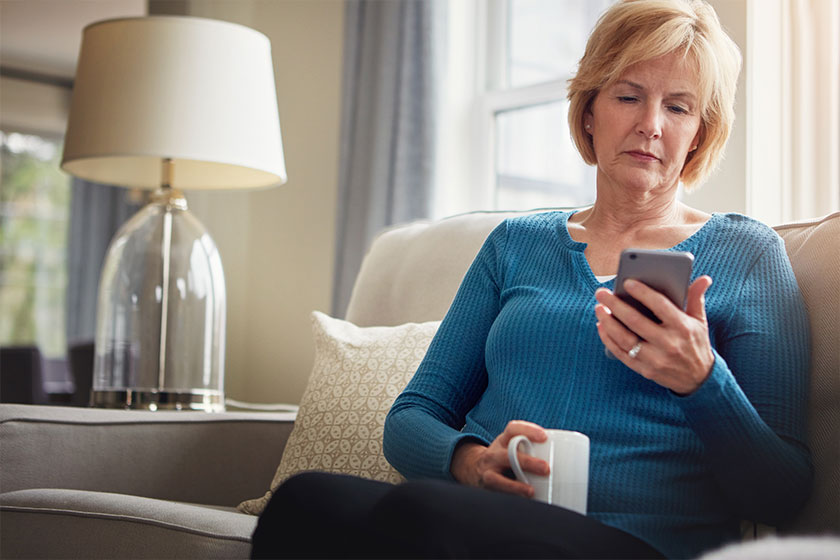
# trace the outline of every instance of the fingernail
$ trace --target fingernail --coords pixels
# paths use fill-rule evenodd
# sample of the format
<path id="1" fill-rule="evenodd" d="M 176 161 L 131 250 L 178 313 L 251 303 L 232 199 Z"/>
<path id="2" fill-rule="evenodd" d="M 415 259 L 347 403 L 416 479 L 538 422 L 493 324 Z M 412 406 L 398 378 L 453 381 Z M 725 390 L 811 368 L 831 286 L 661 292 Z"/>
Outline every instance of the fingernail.
<path id="1" fill-rule="evenodd" d="M 632 279 L 628 279 L 624 281 L 624 285 L 626 289 L 631 289 L 635 288 L 638 284 L 637 280 Z"/>

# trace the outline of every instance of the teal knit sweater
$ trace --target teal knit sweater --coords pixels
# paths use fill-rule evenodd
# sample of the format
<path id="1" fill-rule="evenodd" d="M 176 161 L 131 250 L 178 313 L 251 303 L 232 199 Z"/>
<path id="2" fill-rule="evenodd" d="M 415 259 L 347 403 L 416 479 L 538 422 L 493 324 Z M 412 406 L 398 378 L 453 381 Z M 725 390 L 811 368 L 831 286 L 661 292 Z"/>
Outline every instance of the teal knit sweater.
<path id="1" fill-rule="evenodd" d="M 586 245 L 573 240 L 567 230 L 567 212 L 551 212 L 506 220 L 491 233 L 467 273 L 453 303 L 415 376 L 393 405 L 386 422 L 383 447 L 387 458 L 405 477 L 451 479 L 450 464 L 454 448 L 464 437 L 489 444 L 512 419 L 528 420 L 547 428 L 577 430 L 589 436 L 591 444 L 588 516 L 637 536 L 671 557 L 689 557 L 738 538 L 741 518 L 776 525 L 797 511 L 808 495 L 813 473 L 805 435 L 805 414 L 808 386 L 809 327 L 803 301 L 781 239 L 769 227 L 739 214 L 715 214 L 699 231 L 673 248 L 695 254 L 693 278 L 708 273 L 714 281 L 706 295 L 706 307 L 715 361 L 711 375 L 696 392 L 682 398 L 606 356 L 596 330 L 594 292 L 599 286 L 613 287 L 613 280 L 600 284 L 583 256 Z"/>

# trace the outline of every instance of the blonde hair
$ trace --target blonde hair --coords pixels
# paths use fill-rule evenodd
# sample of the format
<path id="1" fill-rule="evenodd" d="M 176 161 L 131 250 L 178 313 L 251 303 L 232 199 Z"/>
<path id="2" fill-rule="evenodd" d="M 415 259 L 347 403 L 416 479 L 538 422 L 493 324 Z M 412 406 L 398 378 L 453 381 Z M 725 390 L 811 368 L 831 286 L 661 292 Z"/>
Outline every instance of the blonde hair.
<path id="1" fill-rule="evenodd" d="M 698 148 L 688 154 L 680 176 L 687 190 L 702 183 L 720 161 L 735 118 L 734 107 L 736 84 L 741 65 L 740 50 L 723 29 L 713 8 L 703 0 L 622 0 L 611 7 L 601 16 L 589 38 L 576 75 L 569 81 L 568 98 L 570 102 L 568 117 L 571 135 L 586 164 L 595 165 L 597 161 L 591 136 L 584 130 L 584 117 L 591 109 L 592 101 L 603 88 L 615 82 L 631 65 L 677 52 L 695 65 L 699 82 L 698 98 L 701 121 Z"/>

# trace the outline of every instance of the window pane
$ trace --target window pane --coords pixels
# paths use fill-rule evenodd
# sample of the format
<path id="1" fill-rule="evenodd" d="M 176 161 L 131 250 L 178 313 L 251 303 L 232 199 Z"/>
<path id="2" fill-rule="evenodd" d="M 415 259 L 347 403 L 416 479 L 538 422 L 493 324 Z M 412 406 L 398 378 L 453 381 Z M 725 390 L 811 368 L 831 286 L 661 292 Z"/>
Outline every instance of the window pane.
<path id="1" fill-rule="evenodd" d="M 560 79 L 568 79 L 584 51 L 586 40 L 598 17 L 613 0 L 509 0 L 507 19 L 508 38 L 507 45 L 507 87 L 516 87 Z"/>
<path id="2" fill-rule="evenodd" d="M 65 352 L 66 245 L 70 192 L 69 178 L 59 169 L 61 150 L 60 142 L 35 135 L 0 132 L 0 162 L 2 185 L 0 192 L 0 345 L 37 344 L 44 355 L 51 357 L 63 356 Z"/>
<path id="3" fill-rule="evenodd" d="M 497 142 L 496 147 L 496 207 L 507 209 L 526 209 L 559 206 L 577 206 L 593 203 L 595 196 L 594 170 L 585 164 L 571 141 L 566 117 L 569 104 L 564 100 L 545 104 L 502 112 L 496 115 Z"/>

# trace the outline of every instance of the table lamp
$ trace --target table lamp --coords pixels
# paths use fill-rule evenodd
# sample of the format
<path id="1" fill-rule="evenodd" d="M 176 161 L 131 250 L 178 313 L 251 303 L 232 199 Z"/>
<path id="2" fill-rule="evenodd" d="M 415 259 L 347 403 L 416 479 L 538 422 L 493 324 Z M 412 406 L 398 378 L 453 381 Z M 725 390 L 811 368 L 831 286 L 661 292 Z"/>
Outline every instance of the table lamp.
<path id="1" fill-rule="evenodd" d="M 91 405 L 101 407 L 224 411 L 225 285 L 221 260 L 215 244 L 201 223 L 189 212 L 181 189 L 236 189 L 265 187 L 284 183 L 286 178 L 269 39 L 253 29 L 222 21 L 182 16 L 155 16 L 101 21 L 84 28 L 61 166 L 67 172 L 82 179 L 125 187 L 155 189 L 150 202 L 118 230 L 107 251 L 99 286 Z"/>

